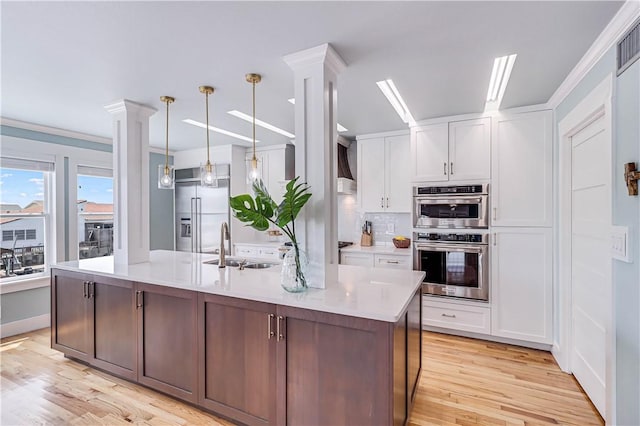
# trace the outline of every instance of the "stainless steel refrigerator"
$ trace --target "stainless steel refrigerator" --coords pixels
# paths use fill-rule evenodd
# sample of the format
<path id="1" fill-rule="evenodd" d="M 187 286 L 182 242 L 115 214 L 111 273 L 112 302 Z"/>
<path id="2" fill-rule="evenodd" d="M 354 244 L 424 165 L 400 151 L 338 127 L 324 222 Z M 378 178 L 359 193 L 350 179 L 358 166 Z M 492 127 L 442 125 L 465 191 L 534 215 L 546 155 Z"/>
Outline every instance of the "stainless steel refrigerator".
<path id="1" fill-rule="evenodd" d="M 218 186 L 214 188 L 201 186 L 200 179 L 200 169 L 198 168 L 176 170 L 175 175 L 176 179 L 175 188 L 175 215 L 176 251 L 182 251 L 212 253 L 220 248 L 220 230 L 223 222 L 229 223 L 230 214 L 229 201 L 229 165 L 216 165 L 218 172 Z M 225 241 L 225 250 L 230 251 L 229 241 Z"/>

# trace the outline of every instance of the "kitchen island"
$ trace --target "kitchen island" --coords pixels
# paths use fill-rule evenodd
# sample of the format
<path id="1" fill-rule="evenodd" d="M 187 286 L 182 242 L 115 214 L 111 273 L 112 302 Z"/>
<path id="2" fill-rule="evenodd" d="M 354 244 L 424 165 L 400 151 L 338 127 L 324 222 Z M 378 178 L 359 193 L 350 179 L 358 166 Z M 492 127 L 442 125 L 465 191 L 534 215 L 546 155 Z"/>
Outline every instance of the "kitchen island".
<path id="1" fill-rule="evenodd" d="M 301 294 L 289 294 L 280 287 L 280 267 L 250 270 L 204 264 L 217 256 L 167 251 L 151 251 L 149 262 L 133 265 L 114 265 L 111 256 L 61 263 L 52 268 L 52 347 L 61 351 L 67 356 L 189 402 L 233 420 L 247 424 L 368 424 L 403 424 L 407 422 L 421 371 L 421 272 L 339 266 L 338 282 L 326 283 L 326 289 L 311 289 Z"/>

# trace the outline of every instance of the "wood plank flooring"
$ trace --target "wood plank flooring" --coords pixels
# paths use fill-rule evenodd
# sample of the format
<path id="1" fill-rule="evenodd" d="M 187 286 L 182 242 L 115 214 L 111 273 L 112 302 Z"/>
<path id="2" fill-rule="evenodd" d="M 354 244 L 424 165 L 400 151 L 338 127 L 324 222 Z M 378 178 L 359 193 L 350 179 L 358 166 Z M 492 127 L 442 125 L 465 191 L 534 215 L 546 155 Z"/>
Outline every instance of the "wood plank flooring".
<path id="1" fill-rule="evenodd" d="M 604 423 L 571 375 L 562 374 L 549 353 L 501 344 L 440 334 L 424 332 L 424 367 L 410 425 L 518 425 L 553 424 L 597 425 Z M 174 425 L 192 424 L 227 425 L 231 423 L 159 393 L 114 377 L 65 358 L 58 352 L 50 349 L 49 329 L 3 339 L 0 348 L 0 425 L 66 424 L 75 425 L 118 425 L 123 424 Z"/>

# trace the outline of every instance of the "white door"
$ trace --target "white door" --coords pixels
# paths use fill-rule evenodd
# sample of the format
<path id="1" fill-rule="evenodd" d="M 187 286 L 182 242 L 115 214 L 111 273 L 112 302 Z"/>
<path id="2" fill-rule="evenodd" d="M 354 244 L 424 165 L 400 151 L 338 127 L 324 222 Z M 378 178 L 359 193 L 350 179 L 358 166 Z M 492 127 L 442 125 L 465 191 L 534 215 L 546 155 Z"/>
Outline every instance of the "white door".
<path id="1" fill-rule="evenodd" d="M 387 137 L 385 140 L 385 207 L 386 212 L 403 213 L 411 213 L 412 198 L 410 179 L 410 169 L 405 166 L 409 163 L 410 157 L 410 139 L 408 134 L 403 136 Z"/>
<path id="2" fill-rule="evenodd" d="M 410 167 L 413 181 L 448 181 L 448 123 L 439 124 L 419 127 L 412 132 Z"/>
<path id="3" fill-rule="evenodd" d="M 361 210 L 367 212 L 379 212 L 384 210 L 384 190 L 385 142 L 385 138 L 377 138 L 358 141 L 358 197 L 360 201 Z"/>
<path id="4" fill-rule="evenodd" d="M 491 170 L 491 131 L 490 133 L 491 122 L 491 118 L 480 118 L 482 119 L 468 120 L 449 123 L 449 181 L 485 180 L 489 179 Z"/>
<path id="5" fill-rule="evenodd" d="M 602 116 L 574 135 L 571 139 L 571 261 L 572 334 L 571 367 L 572 371 L 600 413 L 605 417 L 608 332 L 609 320 L 611 316 L 611 261 L 608 244 L 611 221 L 611 177 L 610 162 L 611 140 L 606 128 L 606 116 Z"/>

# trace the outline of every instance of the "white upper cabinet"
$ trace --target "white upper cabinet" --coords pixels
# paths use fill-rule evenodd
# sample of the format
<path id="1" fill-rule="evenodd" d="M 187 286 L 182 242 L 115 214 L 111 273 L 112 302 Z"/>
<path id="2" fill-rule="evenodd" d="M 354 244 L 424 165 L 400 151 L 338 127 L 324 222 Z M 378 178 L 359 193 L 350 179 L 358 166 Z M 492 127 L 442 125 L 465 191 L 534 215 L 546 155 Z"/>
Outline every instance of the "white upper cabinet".
<path id="1" fill-rule="evenodd" d="M 492 226 L 535 226 L 548 227 L 552 225 L 552 113 L 548 110 L 494 117 L 492 144 L 492 156 L 491 221 Z"/>
<path id="2" fill-rule="evenodd" d="M 411 193 L 409 163 L 410 155 L 409 138 L 408 134 L 407 135 L 393 136 L 358 140 L 358 202 L 361 211 L 370 212 L 382 212 L 409 213 L 411 209 Z"/>
<path id="3" fill-rule="evenodd" d="M 411 146 L 411 179 L 416 182 L 425 181 L 439 182 L 446 181 L 477 181 L 489 179 L 491 170 L 491 119 L 487 117 L 479 119 L 468 120 L 415 127 L 412 131 Z"/>

